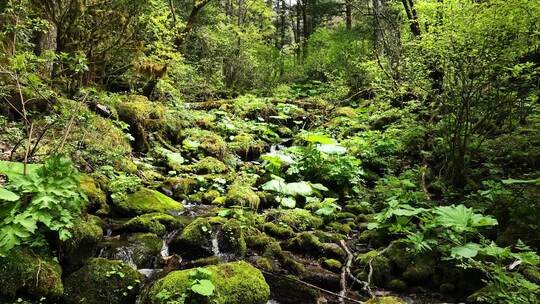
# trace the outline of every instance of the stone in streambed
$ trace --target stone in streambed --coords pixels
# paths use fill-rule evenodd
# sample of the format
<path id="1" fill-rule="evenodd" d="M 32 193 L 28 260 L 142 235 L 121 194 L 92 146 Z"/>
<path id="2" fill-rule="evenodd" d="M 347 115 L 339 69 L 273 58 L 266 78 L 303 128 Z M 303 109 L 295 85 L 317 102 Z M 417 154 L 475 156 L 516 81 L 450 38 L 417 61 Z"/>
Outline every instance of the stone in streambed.
<path id="1" fill-rule="evenodd" d="M 157 212 L 164 213 L 177 212 L 183 210 L 183 205 L 180 203 L 157 191 L 145 188 L 143 188 L 136 192 L 128 195 L 124 200 L 115 203 L 115 207 L 119 213 L 129 216 Z"/>

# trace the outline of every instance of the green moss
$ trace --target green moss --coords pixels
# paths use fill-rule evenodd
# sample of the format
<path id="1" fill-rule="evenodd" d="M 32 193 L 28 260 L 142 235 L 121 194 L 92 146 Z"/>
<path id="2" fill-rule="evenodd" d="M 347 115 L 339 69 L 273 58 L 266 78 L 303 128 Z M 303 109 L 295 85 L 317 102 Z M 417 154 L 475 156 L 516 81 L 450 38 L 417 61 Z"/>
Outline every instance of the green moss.
<path id="1" fill-rule="evenodd" d="M 226 142 L 221 136 L 213 132 L 196 128 L 192 128 L 184 131 L 182 136 L 187 140 L 193 142 L 198 143 L 197 150 L 205 155 L 215 157 L 222 160 L 229 154 Z"/>
<path id="2" fill-rule="evenodd" d="M 226 206 L 240 206 L 247 207 L 251 208 L 255 210 L 258 209 L 260 203 L 260 199 L 258 195 L 253 191 L 249 185 L 243 184 L 239 182 L 235 182 L 231 187 L 228 192 L 226 196 Z"/>
<path id="3" fill-rule="evenodd" d="M 217 159 L 213 157 L 205 157 L 193 165 L 192 166 L 194 172 L 198 174 L 223 173 L 227 171 L 227 167 L 224 163 Z"/>
<path id="4" fill-rule="evenodd" d="M 523 275 L 530 281 L 536 284 L 540 284 L 540 271 L 538 267 L 530 266 L 526 267 L 522 270 Z"/>
<path id="5" fill-rule="evenodd" d="M 216 190 L 210 190 L 208 191 L 203 193 L 202 198 L 202 202 L 207 204 L 211 204 L 212 203 L 218 198 L 221 196 L 220 192 Z"/>
<path id="6" fill-rule="evenodd" d="M 283 239 L 287 239 L 293 237 L 295 234 L 293 230 L 289 226 L 283 225 L 278 225 L 274 223 L 270 222 L 268 222 L 263 225 L 264 232 L 268 234 L 275 237 Z"/>
<path id="7" fill-rule="evenodd" d="M 80 180 L 80 185 L 82 190 L 88 198 L 88 204 L 85 209 L 91 211 L 104 210 L 108 209 L 106 198 L 106 194 L 100 189 L 93 178 L 87 175 L 83 175 Z"/>
<path id="8" fill-rule="evenodd" d="M 229 144 L 229 148 L 235 153 L 243 159 L 256 159 L 264 152 L 266 144 L 264 141 L 256 139 L 254 135 L 247 133 L 241 133 L 235 136 L 234 135 L 234 140 Z"/>
<path id="9" fill-rule="evenodd" d="M 215 287 L 214 295 L 210 296 L 210 302 L 218 304 L 265 304 L 268 300 L 270 293 L 269 287 L 260 271 L 256 268 L 245 262 L 230 263 L 206 267 L 211 272 L 210 279 Z M 175 271 L 170 273 L 165 277 L 157 281 L 150 289 L 148 294 L 142 302 L 146 304 L 160 304 L 164 303 L 162 295 L 170 295 L 165 303 L 180 300 L 183 295 L 187 295 L 188 299 L 185 303 L 192 303 L 195 297 L 190 291 L 191 282 L 190 275 L 191 270 Z"/>
<path id="10" fill-rule="evenodd" d="M 186 199 L 189 195 L 194 193 L 199 183 L 196 178 L 190 177 L 179 177 L 175 178 L 170 178 L 165 181 L 160 187 L 167 189 L 172 192 L 175 199 L 181 200 Z"/>
<path id="11" fill-rule="evenodd" d="M 249 227 L 245 229 L 244 237 L 246 241 L 247 246 L 251 249 L 260 251 L 264 251 L 269 244 L 276 241 L 275 240 L 275 239 L 269 236 L 255 228 Z"/>
<path id="12" fill-rule="evenodd" d="M 94 304 L 110 303 L 123 304 L 134 303 L 140 288 L 142 276 L 138 271 L 127 264 L 120 261 L 109 260 L 102 258 L 93 258 L 83 267 L 66 278 L 65 283 L 65 292 L 64 301 L 68 304 L 77 304 L 81 303 Z"/>
<path id="13" fill-rule="evenodd" d="M 347 203 L 343 209 L 344 212 L 349 212 L 357 215 L 361 214 L 365 214 L 372 213 L 373 211 L 371 206 L 366 203 L 356 202 L 352 202 L 354 203 Z"/>
<path id="14" fill-rule="evenodd" d="M 334 231 L 347 235 L 348 234 L 352 231 L 352 229 L 349 224 L 344 224 L 337 222 L 332 222 L 328 224 L 327 227 Z"/>
<path id="15" fill-rule="evenodd" d="M 211 249 L 211 240 L 212 234 L 216 228 L 215 226 L 224 224 L 226 220 L 224 218 L 218 217 L 209 218 L 199 217 L 187 226 L 184 229 L 179 236 L 171 240 L 170 247 L 170 251 L 189 258 L 195 258 L 208 256 L 212 254 Z"/>
<path id="16" fill-rule="evenodd" d="M 429 255 L 421 256 L 417 257 L 408 265 L 406 269 L 403 273 L 403 277 L 406 281 L 414 283 L 427 282 L 435 272 L 436 267 L 434 257 Z"/>
<path id="17" fill-rule="evenodd" d="M 159 236 L 163 236 L 167 230 L 172 230 L 177 229 L 183 226 L 182 222 L 177 218 L 169 214 L 159 213 L 149 213 L 131 219 L 122 225 L 121 230 L 128 232 L 150 232 L 155 234 Z"/>
<path id="18" fill-rule="evenodd" d="M 266 257 L 261 257 L 257 259 L 256 262 L 257 267 L 263 269 L 267 271 L 272 271 L 274 270 L 274 266 L 273 265 L 272 260 Z"/>
<path id="19" fill-rule="evenodd" d="M 226 202 L 226 198 L 227 199 L 225 196 L 218 196 L 220 197 L 216 197 L 212 202 L 213 205 L 221 206 L 225 206 Z"/>
<path id="20" fill-rule="evenodd" d="M 398 297 L 390 296 L 386 296 L 384 297 L 380 297 L 371 299 L 364 303 L 369 304 L 404 304 L 408 303 Z"/>
<path id="21" fill-rule="evenodd" d="M 51 299 L 59 298 L 64 291 L 61 279 L 62 271 L 59 264 L 50 257 L 36 254 L 32 250 L 18 247 L 11 250 L 8 256 L 0 259 L 0 295 L 8 297 L 15 297 L 18 293 L 23 293 L 37 299 L 44 297 Z"/>
<path id="22" fill-rule="evenodd" d="M 147 151 L 150 147 L 147 131 L 154 131 L 164 127 L 166 122 L 166 110 L 163 105 L 149 101 L 146 97 L 142 96 L 132 95 L 125 98 L 123 102 L 118 104 L 117 108 L 120 120 L 124 121 L 130 125 L 130 132 L 135 139 L 133 143 L 134 147 L 137 151 Z"/>
<path id="23" fill-rule="evenodd" d="M 358 115 L 354 109 L 350 107 L 340 107 L 334 110 L 334 115 L 337 116 L 343 116 L 351 118 L 354 118 L 358 116 Z"/>
<path id="24" fill-rule="evenodd" d="M 280 262 L 282 263 L 284 268 L 286 269 L 291 273 L 295 275 L 299 275 L 303 274 L 306 270 L 304 265 L 301 263 L 296 261 L 291 255 L 287 254 L 284 253 L 280 258 Z"/>
<path id="25" fill-rule="evenodd" d="M 338 272 L 340 271 L 342 267 L 342 263 L 340 261 L 333 259 L 325 259 L 324 261 L 323 259 L 322 266 L 325 268 L 334 272 Z"/>
<path id="26" fill-rule="evenodd" d="M 266 215 L 266 221 L 269 222 L 273 221 L 278 222 L 290 227 L 296 231 L 300 232 L 320 227 L 323 223 L 322 219 L 314 215 L 308 210 L 296 208 L 287 210 L 283 209 L 277 209 L 269 210 Z"/>
<path id="27" fill-rule="evenodd" d="M 336 214 L 336 218 L 339 219 L 356 219 L 356 215 L 350 212 L 339 212 Z"/>
<path id="28" fill-rule="evenodd" d="M 372 250 L 368 252 L 358 256 L 355 262 L 356 266 L 364 271 L 362 271 L 359 276 L 361 280 L 366 281 L 368 273 L 369 265 L 371 264 L 373 271 L 372 280 L 374 284 L 379 286 L 383 285 L 391 271 L 391 267 L 390 262 L 388 258 L 384 256 L 379 254 L 377 250 Z"/>
<path id="29" fill-rule="evenodd" d="M 95 216 L 88 215 L 88 216 L 80 218 L 75 221 L 74 226 L 71 230 L 72 236 L 71 238 L 61 244 L 63 252 L 63 258 L 62 262 L 64 270 L 71 271 L 78 268 L 88 259 L 96 254 L 97 249 L 96 245 L 101 241 L 103 234 L 102 224 L 103 224 L 101 219 Z"/>
<path id="30" fill-rule="evenodd" d="M 321 257 L 326 257 L 338 259 L 343 260 L 345 256 L 345 252 L 338 245 L 330 243 L 322 243 L 313 233 L 304 232 L 289 240 L 284 243 L 284 247 L 291 250 L 298 252 L 310 254 L 314 256 Z"/>
<path id="31" fill-rule="evenodd" d="M 239 221 L 235 219 L 231 219 L 224 224 L 221 229 L 221 233 L 224 240 L 220 245 L 220 250 L 224 250 L 228 252 L 233 252 L 241 256 L 245 256 L 247 249 L 246 242 L 244 238 L 243 230 Z"/>
<path id="32" fill-rule="evenodd" d="M 158 212 L 165 213 L 183 210 L 183 205 L 176 201 L 157 191 L 145 188 L 144 188 L 136 192 L 128 195 L 124 201 L 118 202 L 115 203 L 115 207 L 122 213 L 128 215 L 139 215 L 149 213 Z"/>

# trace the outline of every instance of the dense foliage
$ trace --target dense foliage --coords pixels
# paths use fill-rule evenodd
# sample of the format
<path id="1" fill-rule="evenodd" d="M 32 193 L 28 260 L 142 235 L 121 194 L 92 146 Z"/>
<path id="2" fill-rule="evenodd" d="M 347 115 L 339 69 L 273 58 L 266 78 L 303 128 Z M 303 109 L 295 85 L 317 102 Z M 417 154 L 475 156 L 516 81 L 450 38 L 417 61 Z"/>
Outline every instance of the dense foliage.
<path id="1" fill-rule="evenodd" d="M 337 301 L 374 298 L 379 287 L 400 295 L 443 295 L 436 300 L 494 303 L 537 303 L 540 298 L 540 219 L 540 2 L 532 0 L 306 0 L 288 1 L 136 0 L 8 0 L 0 2 L 0 260 L 0 277 L 8 278 L 13 291 L 0 293 L 0 301 L 31 300 L 70 303 L 105 294 L 116 303 L 190 303 L 200 301 L 223 303 L 261 302 L 268 297 L 268 279 L 272 296 L 285 303 L 317 301 L 325 296 Z M 42 266 L 16 264 L 31 257 L 46 261 L 50 273 L 40 273 Z M 77 281 L 101 285 L 78 293 Z M 265 272 L 265 278 L 248 264 L 220 263 L 243 259 Z M 260 289 L 252 291 L 242 277 L 255 280 Z M 162 269 L 163 279 L 158 280 L 150 269 Z M 144 283 L 132 267 L 149 277 Z M 9 274 L 16 270 L 32 280 Z"/>

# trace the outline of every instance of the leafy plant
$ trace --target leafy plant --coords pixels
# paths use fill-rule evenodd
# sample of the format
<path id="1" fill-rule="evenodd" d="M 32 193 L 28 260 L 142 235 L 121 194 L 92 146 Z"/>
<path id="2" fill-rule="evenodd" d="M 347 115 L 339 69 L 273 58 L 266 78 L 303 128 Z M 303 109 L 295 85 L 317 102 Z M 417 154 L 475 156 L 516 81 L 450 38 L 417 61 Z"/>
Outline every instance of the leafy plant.
<path id="1" fill-rule="evenodd" d="M 27 174 L 13 175 L 6 187 L 2 192 L 0 210 L 0 256 L 5 256 L 13 247 L 23 244 L 27 244 L 32 246 L 45 245 L 44 235 L 49 232 L 56 232 L 61 240 L 67 240 L 71 235 L 69 229 L 73 227 L 73 220 L 79 214 L 81 204 L 86 198 L 79 188 L 78 174 L 72 165 L 70 160 L 60 155 L 55 155 L 46 160 L 44 164 L 34 171 Z"/>
<path id="2" fill-rule="evenodd" d="M 203 268 L 196 268 L 189 273 L 191 281 L 192 279 L 191 286 L 191 291 L 195 294 L 200 295 L 204 297 L 209 297 L 213 295 L 215 287 L 211 280 L 210 280 L 212 273 L 210 270 Z"/>

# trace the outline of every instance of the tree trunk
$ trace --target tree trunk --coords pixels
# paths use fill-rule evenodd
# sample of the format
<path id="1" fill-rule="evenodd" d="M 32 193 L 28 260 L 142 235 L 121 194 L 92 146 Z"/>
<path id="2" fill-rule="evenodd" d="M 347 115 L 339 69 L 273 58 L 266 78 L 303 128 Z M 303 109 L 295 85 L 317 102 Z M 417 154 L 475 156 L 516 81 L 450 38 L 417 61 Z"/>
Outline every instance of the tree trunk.
<path id="1" fill-rule="evenodd" d="M 351 1 L 353 0 L 346 0 L 346 29 L 349 31 L 353 30 L 352 29 L 352 5 Z"/>

